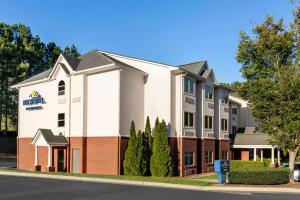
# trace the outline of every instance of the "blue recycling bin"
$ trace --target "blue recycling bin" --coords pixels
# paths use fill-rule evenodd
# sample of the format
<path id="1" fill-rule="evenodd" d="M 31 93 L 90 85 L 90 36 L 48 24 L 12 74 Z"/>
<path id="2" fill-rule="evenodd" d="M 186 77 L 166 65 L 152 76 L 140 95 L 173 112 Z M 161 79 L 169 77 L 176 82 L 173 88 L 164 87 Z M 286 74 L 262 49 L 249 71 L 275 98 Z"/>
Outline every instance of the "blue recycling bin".
<path id="1" fill-rule="evenodd" d="M 214 170 L 217 174 L 218 172 L 218 183 L 221 184 L 226 183 L 226 173 L 230 171 L 230 161 L 228 160 L 215 160 L 214 163 Z"/>

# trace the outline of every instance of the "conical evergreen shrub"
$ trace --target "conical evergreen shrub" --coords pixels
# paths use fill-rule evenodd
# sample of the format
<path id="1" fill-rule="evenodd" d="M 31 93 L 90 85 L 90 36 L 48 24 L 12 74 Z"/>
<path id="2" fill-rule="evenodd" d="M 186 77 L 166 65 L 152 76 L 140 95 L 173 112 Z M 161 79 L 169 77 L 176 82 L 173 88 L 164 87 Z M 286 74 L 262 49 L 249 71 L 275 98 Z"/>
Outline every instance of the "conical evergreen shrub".
<path id="1" fill-rule="evenodd" d="M 160 124 L 158 119 L 156 119 L 156 121 L 154 131 L 153 147 L 152 149 L 153 153 L 151 157 L 150 166 L 150 168 L 152 176 L 162 177 L 163 176 L 171 176 L 173 172 L 172 160 L 170 146 L 168 142 L 168 133 L 167 126 L 164 120 Z"/>
<path id="2" fill-rule="evenodd" d="M 132 121 L 131 124 L 130 133 L 130 137 L 128 143 L 127 150 L 126 148 L 125 156 L 123 164 L 124 172 L 125 175 L 137 175 L 139 168 L 136 163 L 137 163 L 138 146 L 136 134 L 134 121 Z"/>

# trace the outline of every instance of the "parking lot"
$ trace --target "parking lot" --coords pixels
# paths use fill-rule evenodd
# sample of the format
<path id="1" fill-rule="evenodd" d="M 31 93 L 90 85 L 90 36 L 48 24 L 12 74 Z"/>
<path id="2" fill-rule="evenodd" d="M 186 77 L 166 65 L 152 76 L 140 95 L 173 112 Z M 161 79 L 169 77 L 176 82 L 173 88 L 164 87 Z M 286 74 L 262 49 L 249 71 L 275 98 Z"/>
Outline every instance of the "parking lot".
<path id="1" fill-rule="evenodd" d="M 12 157 L 0 157 L 0 168 L 3 169 L 12 169 L 16 168 L 17 163 L 16 158 Z"/>

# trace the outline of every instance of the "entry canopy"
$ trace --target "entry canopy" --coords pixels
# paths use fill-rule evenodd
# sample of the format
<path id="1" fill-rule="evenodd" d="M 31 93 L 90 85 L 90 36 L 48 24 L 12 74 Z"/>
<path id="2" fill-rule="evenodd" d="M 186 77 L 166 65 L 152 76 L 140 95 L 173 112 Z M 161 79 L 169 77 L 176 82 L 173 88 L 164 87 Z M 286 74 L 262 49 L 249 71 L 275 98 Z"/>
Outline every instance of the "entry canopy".
<path id="1" fill-rule="evenodd" d="M 56 145 L 63 146 L 68 145 L 68 142 L 65 137 L 61 134 L 57 135 L 54 135 L 52 131 L 49 129 L 38 129 L 37 133 L 36 133 L 31 142 L 33 144 L 37 146 L 41 146 Z"/>

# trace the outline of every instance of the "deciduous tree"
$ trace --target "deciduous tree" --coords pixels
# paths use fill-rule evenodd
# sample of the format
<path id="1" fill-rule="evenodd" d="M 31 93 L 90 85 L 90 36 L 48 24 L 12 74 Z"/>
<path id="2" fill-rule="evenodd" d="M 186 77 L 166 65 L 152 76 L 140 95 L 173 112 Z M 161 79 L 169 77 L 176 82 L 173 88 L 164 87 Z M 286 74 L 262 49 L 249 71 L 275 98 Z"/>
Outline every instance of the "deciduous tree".
<path id="1" fill-rule="evenodd" d="M 261 124 L 263 131 L 269 134 L 271 144 L 279 145 L 281 149 L 289 153 L 289 167 L 292 173 L 294 169 L 294 165 L 296 154 L 300 147 L 300 86 L 299 49 L 298 33 L 299 25 L 299 9 L 295 16 L 295 23 L 291 26 L 285 26 L 282 18 L 276 23 L 273 17 L 268 16 L 263 23 L 256 26 L 253 30 L 252 37 L 241 31 L 237 55 L 237 61 L 242 64 L 241 72 L 246 81 L 239 87 L 239 92 L 242 97 L 248 100 L 253 114 Z"/>

